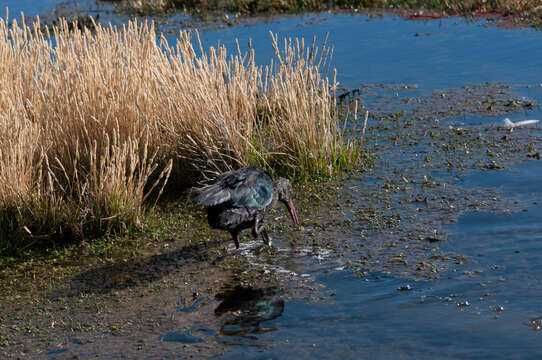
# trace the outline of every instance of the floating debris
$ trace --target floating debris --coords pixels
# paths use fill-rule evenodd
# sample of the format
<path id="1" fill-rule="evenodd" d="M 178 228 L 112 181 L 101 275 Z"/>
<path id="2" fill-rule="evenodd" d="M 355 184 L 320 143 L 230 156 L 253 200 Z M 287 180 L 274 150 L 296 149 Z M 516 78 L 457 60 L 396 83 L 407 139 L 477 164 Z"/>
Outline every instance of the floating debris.
<path id="1" fill-rule="evenodd" d="M 539 318 L 534 318 L 529 321 L 528 324 L 532 329 L 536 331 L 540 331 L 542 328 L 542 317 L 537 317 Z"/>
<path id="2" fill-rule="evenodd" d="M 541 159 L 541 155 L 540 152 L 533 152 L 535 151 L 532 152 L 528 154 L 527 153 L 527 157 L 532 158 L 537 158 L 535 159 L 539 160 Z"/>
<path id="3" fill-rule="evenodd" d="M 529 125 L 536 124 L 540 121 L 538 120 L 533 119 L 531 120 L 526 120 L 515 122 L 515 123 L 510 120 L 509 118 L 506 118 L 502 120 L 504 128 L 508 129 L 512 129 L 518 127 L 526 126 Z"/>

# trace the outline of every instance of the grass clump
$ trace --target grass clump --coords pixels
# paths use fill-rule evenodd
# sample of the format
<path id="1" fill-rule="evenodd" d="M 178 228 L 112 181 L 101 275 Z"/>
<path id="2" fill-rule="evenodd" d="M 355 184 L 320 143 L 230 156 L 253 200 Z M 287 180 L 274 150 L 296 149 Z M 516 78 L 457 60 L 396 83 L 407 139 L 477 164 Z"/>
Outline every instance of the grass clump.
<path id="1" fill-rule="evenodd" d="M 31 27 L 14 21 L 9 26 L 7 18 L 0 20 L 0 254 L 38 243 L 101 235 L 141 226 L 146 209 L 164 192 L 166 182 L 186 188 L 226 170 L 248 165 L 261 165 L 273 172 L 303 181 L 320 176 L 330 176 L 356 165 L 361 161 L 361 146 L 354 136 L 347 138 L 330 90 L 333 84 L 320 72 L 332 52 L 326 45 L 306 48 L 303 40 L 287 40 L 281 48 L 277 37 L 272 38 L 278 58 L 265 67 L 255 65 L 253 49 L 230 56 L 224 47 L 204 49 L 196 36 L 200 48 L 194 47 L 191 32 L 181 32 L 175 45 L 168 44 L 163 36 L 156 36 L 153 24 L 132 22 L 121 28 L 95 24 L 93 31 L 71 27 L 65 22 L 50 29 L 41 29 L 38 20 Z"/>

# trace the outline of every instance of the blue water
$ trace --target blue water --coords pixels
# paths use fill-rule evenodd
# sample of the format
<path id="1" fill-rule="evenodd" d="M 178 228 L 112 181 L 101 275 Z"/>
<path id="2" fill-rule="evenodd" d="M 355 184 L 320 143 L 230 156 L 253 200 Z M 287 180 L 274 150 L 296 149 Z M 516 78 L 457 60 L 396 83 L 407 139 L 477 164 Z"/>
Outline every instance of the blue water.
<path id="1" fill-rule="evenodd" d="M 419 21 L 405 21 L 399 18 L 387 17 L 372 19 L 359 15 L 307 15 L 302 17 L 286 18 L 256 26 L 242 26 L 205 32 L 201 38 L 208 44 L 216 43 L 217 39 L 235 50 L 233 39 L 238 38 L 241 45 L 247 44 L 249 38 L 253 40 L 257 58 L 262 63 L 267 63 L 272 54 L 269 31 L 284 37 L 303 37 L 310 43 L 314 35 L 321 40 L 329 33 L 328 43 L 334 45 L 334 65 L 338 70 L 340 82 L 347 87 L 355 87 L 365 84 L 393 83 L 416 84 L 425 89 L 443 89 L 490 81 L 515 84 L 531 84 L 542 81 L 540 70 L 540 61 L 537 56 L 541 52 L 540 33 L 532 29 L 505 30 L 495 27 L 484 27 L 482 22 L 469 25 L 463 20 L 455 18 L 423 22 Z M 307 24 L 313 17 L 322 20 L 319 24 Z"/>
<path id="2" fill-rule="evenodd" d="M 48 12 L 55 8 L 55 6 L 61 3 L 61 1 L 55 0 L 45 0 L 41 1 L 25 0 L 2 0 L 0 3 L 0 13 L 3 18 L 5 18 L 6 12 L 5 13 L 6 7 L 9 11 L 9 19 L 20 19 L 21 12 L 24 13 L 25 17 L 34 17 L 41 14 Z"/>
<path id="3" fill-rule="evenodd" d="M 530 161 L 504 171 L 477 173 L 461 179 L 460 184 L 468 189 L 482 187 L 502 191 L 504 197 L 521 204 L 521 210 L 503 214 L 483 213 L 464 213 L 456 224 L 445 226 L 449 241 L 440 245 L 441 249 L 465 255 L 470 261 L 460 270 L 474 273 L 452 272 L 439 280 L 414 282 L 392 275 L 373 274 L 363 279 L 346 270 L 325 273 L 318 269 L 310 275 L 336 294 L 327 301 L 312 303 L 297 300 L 286 301 L 281 315 L 263 321 L 259 326 L 274 330 L 255 334 L 250 339 L 221 337 L 222 341 L 238 343 L 228 347 L 223 359 L 542 359 L 542 333 L 532 326 L 542 315 L 542 240 L 542 162 Z M 334 45 L 333 65 L 338 71 L 338 81 L 345 87 L 358 87 L 364 84 L 400 84 L 417 85 L 416 95 L 485 82 L 512 84 L 516 93 L 542 103 L 542 33 L 529 29 L 506 30 L 486 25 L 485 21 L 469 23 L 457 18 L 428 21 L 410 21 L 389 17 L 372 19 L 361 15 L 331 15 L 325 14 L 282 18 L 260 22 L 255 25 L 243 25 L 200 32 L 204 46 L 214 45 L 219 41 L 235 53 L 234 39 L 238 38 L 243 50 L 251 38 L 258 63 L 268 64 L 273 55 L 269 30 L 283 37 L 305 37 L 309 44 L 313 36 L 322 39 L 329 32 L 328 43 Z M 0 4 L 10 6 L 11 15 L 23 10 L 28 16 L 51 10 L 58 1 L 8 1 Z M 539 108 L 527 113 L 515 113 L 511 119 L 542 118 Z M 406 284 L 413 288 L 409 291 L 397 291 Z M 174 36 L 168 35 L 169 41 L 174 41 Z"/>
<path id="4" fill-rule="evenodd" d="M 519 201 L 530 200 L 521 212 L 509 214 L 465 213 L 455 225 L 445 227 L 449 234 L 449 241 L 440 246 L 442 250 L 464 254 L 468 259 L 468 264 L 436 281 L 415 281 L 383 275 L 368 278 L 364 281 L 354 274 L 330 270 L 329 274 L 318 274 L 317 279 L 335 292 L 332 303 L 324 302 L 307 305 L 304 301 L 288 301 L 281 317 L 264 324 L 275 327 L 280 331 L 259 336 L 259 343 L 274 345 L 269 349 L 254 351 L 251 347 L 231 347 L 222 359 L 361 359 L 539 359 L 542 355 L 542 331 L 533 329 L 532 322 L 534 318 L 540 326 L 542 313 L 542 273 L 538 270 L 542 264 L 542 232 L 540 203 L 542 194 L 539 188 L 542 180 L 542 162 L 531 162 L 495 175 L 487 182 L 488 174 L 471 176 L 463 181 L 470 186 L 487 186 L 501 190 Z M 411 291 L 397 291 L 406 284 L 411 286 Z"/>
<path id="5" fill-rule="evenodd" d="M 287 301 L 282 316 L 264 323 L 278 331 L 258 335 L 258 343 L 269 347 L 231 346 L 223 359 L 457 359 L 537 359 L 542 357 L 542 331 L 534 330 L 533 323 L 539 324 L 542 313 L 542 275 L 538 270 L 542 265 L 542 211 L 542 163 L 534 160 L 501 172 L 479 173 L 460 179 L 461 185 L 467 188 L 485 188 L 501 191 L 504 198 L 522 203 L 522 211 L 507 214 L 467 213 L 461 216 L 456 224 L 445 227 L 449 241 L 440 245 L 441 250 L 464 254 L 469 262 L 458 272 L 452 272 L 440 280 L 411 282 L 407 279 L 384 276 L 369 277 L 366 281 L 348 272 L 316 273 L 316 279 L 337 293 L 331 301 L 307 305 L 304 301 Z M 532 29 L 507 30 L 484 26 L 485 22 L 469 23 L 457 18 L 423 22 L 406 21 L 389 17 L 370 19 L 364 16 L 320 15 L 318 24 L 306 24 L 316 16 L 286 18 L 252 27 L 238 27 L 206 32 L 201 36 L 207 45 L 219 40 L 230 47 L 236 37 L 244 45 L 251 37 L 259 63 L 266 63 L 273 52 L 266 42 L 270 30 L 282 37 L 322 38 L 329 32 L 329 43 L 335 46 L 333 66 L 338 69 L 338 81 L 346 87 L 383 83 L 417 85 L 416 95 L 478 83 L 493 82 L 512 85 L 514 93 L 542 102 L 542 62 L 542 34 Z M 532 111 L 513 114 L 510 119 L 542 118 L 539 107 Z M 463 120 L 468 124 L 487 121 L 474 116 Z M 413 289 L 405 292 L 396 290 L 408 283 Z"/>
<path id="6" fill-rule="evenodd" d="M 334 46 L 332 68 L 337 68 L 337 80 L 342 87 L 353 88 L 371 84 L 395 84 L 416 85 L 417 89 L 410 92 L 409 96 L 425 95 L 437 90 L 442 90 L 480 83 L 492 82 L 522 87 L 514 91 L 520 95 L 540 101 L 542 94 L 542 74 L 539 56 L 542 52 L 542 34 L 531 28 L 508 30 L 492 26 L 486 26 L 486 22 L 467 23 L 463 19 L 455 18 L 427 21 L 406 21 L 394 17 L 372 18 L 360 15 L 307 15 L 298 17 L 289 17 L 262 23 L 257 26 L 244 26 L 228 27 L 200 33 L 204 47 L 216 45 L 218 41 L 227 47 L 231 53 L 236 53 L 235 38 L 239 41 L 242 50 L 246 50 L 250 39 L 255 50 L 257 64 L 267 65 L 274 54 L 271 44 L 270 31 L 282 38 L 304 38 L 308 47 L 314 36 L 320 44 L 328 34 L 328 43 Z M 527 114 L 519 113 L 509 117 L 514 121 L 524 119 Z M 530 118 L 541 118 L 540 109 L 529 112 Z M 175 36 L 168 36 L 169 42 L 175 41 Z M 332 76 L 332 70 L 327 75 Z"/>

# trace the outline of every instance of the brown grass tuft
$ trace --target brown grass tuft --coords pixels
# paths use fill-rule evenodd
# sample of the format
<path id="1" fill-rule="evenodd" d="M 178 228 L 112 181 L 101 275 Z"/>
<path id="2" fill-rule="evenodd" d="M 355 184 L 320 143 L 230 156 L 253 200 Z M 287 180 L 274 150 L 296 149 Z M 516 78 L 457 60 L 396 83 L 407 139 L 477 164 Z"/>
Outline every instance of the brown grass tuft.
<path id="1" fill-rule="evenodd" d="M 361 146 L 353 139 L 346 139 L 330 90 L 332 84 L 320 73 L 332 51 L 327 46 L 306 48 L 303 40 L 287 40 L 282 49 L 276 36 L 272 38 L 278 60 L 264 68 L 254 64 L 254 50 L 230 56 L 224 47 L 203 49 L 196 34 L 200 56 L 196 55 L 190 32 L 181 32 L 175 47 L 156 35 L 153 24 L 132 22 L 121 28 L 96 24 L 95 31 L 68 29 L 66 21 L 51 29 L 41 29 L 38 21 L 31 28 L 0 19 L 0 233 L 0 251 L 13 245 L 12 234 L 24 243 L 64 236 L 86 236 L 124 230 L 140 222 L 149 193 L 156 200 L 168 180 L 188 186 L 226 170 L 246 165 L 260 165 L 278 173 L 304 180 L 317 176 L 331 176 L 360 162 Z"/>

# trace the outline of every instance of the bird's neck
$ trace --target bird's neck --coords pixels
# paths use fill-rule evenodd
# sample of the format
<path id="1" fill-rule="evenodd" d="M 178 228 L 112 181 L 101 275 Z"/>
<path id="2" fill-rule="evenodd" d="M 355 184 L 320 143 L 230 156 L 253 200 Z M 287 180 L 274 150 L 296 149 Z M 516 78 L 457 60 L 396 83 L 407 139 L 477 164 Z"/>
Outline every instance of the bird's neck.
<path id="1" fill-rule="evenodd" d="M 273 196 L 272 201 L 266 208 L 266 210 L 269 210 L 277 206 L 279 200 L 278 197 L 278 192 L 276 191 L 275 190 Z"/>

